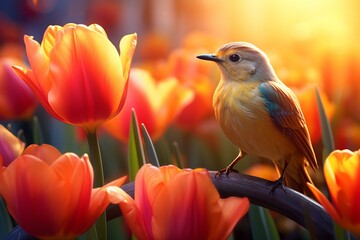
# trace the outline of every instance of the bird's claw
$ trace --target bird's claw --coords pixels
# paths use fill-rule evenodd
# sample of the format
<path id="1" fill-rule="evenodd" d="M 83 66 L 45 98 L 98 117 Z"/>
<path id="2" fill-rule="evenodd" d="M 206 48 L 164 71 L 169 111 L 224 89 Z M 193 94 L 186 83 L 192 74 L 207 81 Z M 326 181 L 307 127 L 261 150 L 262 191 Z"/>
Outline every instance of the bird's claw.
<path id="1" fill-rule="evenodd" d="M 286 193 L 286 192 L 283 182 L 284 181 L 283 178 L 280 177 L 280 178 L 274 181 L 268 181 L 266 184 L 266 186 L 272 186 L 272 187 L 269 193 L 269 196 L 273 193 L 276 188 L 281 187 L 284 192 Z"/>
<path id="2" fill-rule="evenodd" d="M 227 166 L 227 167 L 220 170 L 215 174 L 215 178 L 218 177 L 220 177 L 224 172 L 226 176 L 228 176 L 230 172 L 234 172 L 238 173 L 239 171 L 235 169 L 231 168 L 233 167 Z"/>

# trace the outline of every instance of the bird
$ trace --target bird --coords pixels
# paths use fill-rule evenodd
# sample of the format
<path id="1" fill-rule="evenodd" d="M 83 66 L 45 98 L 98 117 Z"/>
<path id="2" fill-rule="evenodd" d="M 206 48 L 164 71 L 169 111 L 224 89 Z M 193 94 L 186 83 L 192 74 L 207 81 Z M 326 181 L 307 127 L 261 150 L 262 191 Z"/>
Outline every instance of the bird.
<path id="1" fill-rule="evenodd" d="M 220 70 L 221 77 L 213 96 L 213 107 L 215 116 L 225 134 L 239 149 L 239 154 L 227 167 L 218 171 L 215 176 L 221 176 L 224 172 L 227 176 L 231 172 L 235 171 L 234 166 L 247 154 L 271 160 L 274 164 L 280 176 L 277 180 L 268 183 L 272 186 L 270 193 L 280 186 L 284 189 L 284 184 L 296 191 L 311 195 L 306 183 L 313 183 L 306 168 L 310 165 L 314 170 L 319 167 L 313 149 L 309 132 L 298 99 L 291 89 L 284 84 L 277 76 L 266 54 L 253 44 L 246 42 L 231 42 L 221 46 L 215 53 L 197 55 L 198 59 L 215 62 Z"/>

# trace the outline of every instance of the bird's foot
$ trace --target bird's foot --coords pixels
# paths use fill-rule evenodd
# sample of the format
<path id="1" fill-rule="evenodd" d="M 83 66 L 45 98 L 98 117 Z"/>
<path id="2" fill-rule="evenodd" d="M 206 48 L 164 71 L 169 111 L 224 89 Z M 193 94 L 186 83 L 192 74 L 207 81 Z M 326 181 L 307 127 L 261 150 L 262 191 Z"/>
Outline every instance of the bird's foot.
<path id="1" fill-rule="evenodd" d="M 220 177 L 224 172 L 226 176 L 228 176 L 230 172 L 234 172 L 238 173 L 239 171 L 235 169 L 232 168 L 232 166 L 227 166 L 227 167 L 220 170 L 215 174 L 215 178 L 218 177 Z"/>
<path id="2" fill-rule="evenodd" d="M 284 181 L 283 177 L 280 177 L 280 178 L 274 181 L 268 181 L 266 184 L 266 186 L 272 186 L 271 191 L 270 189 L 269 195 L 271 195 L 274 191 L 276 188 L 281 187 L 284 192 L 286 192 L 284 185 Z"/>

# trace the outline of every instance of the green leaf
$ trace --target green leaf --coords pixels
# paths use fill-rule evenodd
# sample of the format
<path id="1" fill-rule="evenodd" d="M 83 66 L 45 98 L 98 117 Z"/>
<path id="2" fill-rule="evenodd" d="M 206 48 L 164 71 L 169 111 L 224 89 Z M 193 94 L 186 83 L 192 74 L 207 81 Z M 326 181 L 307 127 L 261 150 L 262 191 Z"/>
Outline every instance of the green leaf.
<path id="1" fill-rule="evenodd" d="M 40 145 L 41 144 L 44 142 L 43 137 L 43 136 L 40 124 L 38 119 L 35 115 L 32 120 L 32 125 L 33 137 L 33 141 L 32 143 Z"/>
<path id="2" fill-rule="evenodd" d="M 251 228 L 252 236 L 254 240 L 278 240 L 280 239 L 274 222 L 268 210 L 265 208 L 255 205 L 251 205 L 249 211 L 249 215 Z"/>
<path id="3" fill-rule="evenodd" d="M 339 225 L 334 221 L 333 220 L 334 231 L 335 239 L 338 240 L 349 240 L 351 239 L 350 234 L 349 232 Z"/>
<path id="4" fill-rule="evenodd" d="M 94 186 L 97 187 L 101 187 L 105 185 L 103 166 L 101 152 L 96 130 L 94 131 L 88 131 L 86 134 L 90 152 L 90 159 L 93 166 L 94 174 Z M 95 225 L 96 227 L 96 231 L 98 239 L 107 239 L 107 228 L 106 215 L 106 211 L 104 211 L 98 218 Z"/>
<path id="5" fill-rule="evenodd" d="M 129 134 L 128 151 L 129 173 L 129 180 L 134 182 L 136 174 L 141 166 L 146 163 L 145 162 L 145 157 L 142 143 L 137 119 L 135 110 L 133 108 L 132 111 L 131 120 Z"/>
<path id="6" fill-rule="evenodd" d="M 162 138 L 158 140 L 154 144 L 157 151 L 157 154 L 159 161 L 160 162 L 164 165 L 173 164 L 172 159 L 172 155 L 168 141 L 164 138 Z"/>
<path id="7" fill-rule="evenodd" d="M 320 95 L 318 88 L 316 88 L 316 95 L 317 105 L 319 113 L 321 128 L 323 142 L 324 150 L 323 148 L 324 159 L 335 149 L 334 138 L 333 140 L 333 135 L 330 124 L 326 115 L 325 111 Z"/>
<path id="8" fill-rule="evenodd" d="M 7 210 L 4 202 L 2 198 L 0 196 L 0 239 L 5 239 L 5 238 L 7 235 L 13 228 L 10 215 L 9 214 Z"/>
<path id="9" fill-rule="evenodd" d="M 98 240 L 97 232 L 95 224 L 92 224 L 94 225 L 83 234 L 76 239 L 78 240 Z"/>
<path id="10" fill-rule="evenodd" d="M 174 141 L 173 143 L 172 143 L 175 154 L 175 159 L 177 167 L 182 168 L 184 168 L 184 164 L 182 162 L 181 158 L 181 154 L 178 143 Z"/>
<path id="11" fill-rule="evenodd" d="M 319 92 L 319 91 L 316 87 L 316 96 L 318 109 L 319 111 L 323 143 L 324 147 L 323 152 L 323 159 L 325 160 L 328 155 L 333 151 L 335 150 L 335 147 L 333 135 L 330 124 L 326 116 L 326 115 L 322 101 Z M 333 221 L 335 237 L 335 239 L 339 240 L 343 240 L 350 239 L 350 235 L 349 232 L 340 226 L 334 221 Z"/>
<path id="12" fill-rule="evenodd" d="M 146 154 L 148 158 L 148 162 L 152 164 L 153 166 L 160 167 L 160 166 L 155 148 L 150 136 L 144 124 L 141 124 L 141 128 L 144 141 L 145 151 L 146 149 Z"/>

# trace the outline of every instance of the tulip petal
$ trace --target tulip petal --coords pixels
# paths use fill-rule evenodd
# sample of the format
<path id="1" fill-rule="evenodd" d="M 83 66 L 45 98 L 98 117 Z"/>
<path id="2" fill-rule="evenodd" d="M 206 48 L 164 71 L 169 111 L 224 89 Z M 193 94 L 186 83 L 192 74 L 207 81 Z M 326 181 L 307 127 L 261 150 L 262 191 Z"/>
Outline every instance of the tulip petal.
<path id="1" fill-rule="evenodd" d="M 221 199 L 216 189 L 212 183 L 207 171 L 203 169 L 191 170 L 180 170 L 170 165 L 164 172 L 164 167 L 160 168 L 166 178 L 171 179 L 165 189 L 160 192 L 154 205 L 153 210 L 154 214 L 152 227 L 155 239 L 168 239 L 172 236 L 180 236 L 185 239 L 226 239 L 230 234 L 233 228 L 238 221 L 247 211 L 249 207 L 249 201 L 246 199 L 235 198 Z M 219 221 L 223 223 L 219 225 Z"/>
<path id="2" fill-rule="evenodd" d="M 61 153 L 54 147 L 48 144 L 44 144 L 40 145 L 32 144 L 33 145 L 29 145 L 23 152 L 22 155 L 32 155 L 42 160 L 50 165 L 61 156 Z"/>
<path id="3" fill-rule="evenodd" d="M 25 147 L 25 143 L 15 136 L 6 128 L 2 125 L 0 125 L 0 167 L 5 166 L 7 166 L 19 156 L 23 151 Z"/>
<path id="4" fill-rule="evenodd" d="M 45 55 L 47 58 L 48 60 L 50 57 L 50 53 L 51 51 L 54 47 L 56 41 L 56 37 L 57 33 L 63 29 L 63 27 L 56 25 L 52 26 L 49 26 L 46 30 L 42 41 L 41 46 Z"/>
<path id="5" fill-rule="evenodd" d="M 132 108 L 136 110 L 137 117 L 141 123 L 145 124 L 148 131 L 151 133 L 155 132 L 156 128 L 156 121 L 153 109 L 151 105 L 151 102 L 144 93 L 144 87 L 138 88 L 135 80 L 132 76 L 139 71 L 131 71 L 131 78 L 128 82 L 129 86 L 128 86 L 126 102 L 123 107 L 119 114 L 118 114 L 112 119 L 104 123 L 104 127 L 111 135 L 120 140 L 124 142 L 127 142 L 129 135 L 130 124 Z M 146 83 L 145 77 L 140 80 L 144 80 L 144 83 Z"/>
<path id="6" fill-rule="evenodd" d="M 86 27 L 78 25 L 75 27 L 64 28 L 62 37 L 57 42 L 50 55 L 50 74 L 53 84 L 48 96 L 49 104 L 57 114 L 70 123 L 81 125 L 87 123 L 90 125 L 112 117 L 116 112 L 120 103 L 125 86 L 122 69 L 118 69 L 121 64 L 119 59 L 117 50 L 107 38 L 103 35 Z M 107 56 L 102 58 L 100 56 Z"/>
<path id="7" fill-rule="evenodd" d="M 122 66 L 123 78 L 126 82 L 127 81 L 129 74 L 131 64 L 137 42 L 137 34 L 135 33 L 133 34 L 125 35 L 121 40 L 119 44 L 120 51 L 120 55 Z"/>
<path id="8" fill-rule="evenodd" d="M 46 55 L 42 47 L 40 47 L 39 43 L 35 41 L 32 37 L 25 35 L 24 38 L 24 43 L 25 41 L 27 55 L 31 66 L 32 66 L 32 70 L 17 66 L 13 66 L 13 69 L 18 76 L 30 87 L 44 108 L 51 114 L 61 120 L 61 118 L 53 111 L 48 102 L 48 93 L 52 83 L 48 78 L 49 70 L 49 60 Z"/>
<path id="9" fill-rule="evenodd" d="M 220 219 L 212 218 L 210 226 L 216 229 L 209 239 L 221 239 L 226 236 L 230 236 L 231 233 L 238 221 L 248 212 L 250 205 L 248 198 L 227 197 L 229 198 L 219 200 L 219 209 L 221 212 L 221 220 L 224 224 L 218 224 L 219 220 Z"/>
<path id="10" fill-rule="evenodd" d="M 183 109 L 186 105 L 190 103 L 194 98 L 194 92 L 188 88 L 181 86 L 175 78 L 172 78 L 167 81 L 163 81 L 159 83 L 157 91 L 160 95 L 159 100 L 155 107 L 158 117 L 157 119 L 158 125 L 162 128 L 158 130 L 160 134 L 163 134 L 167 125 L 173 121 Z"/>
<path id="11" fill-rule="evenodd" d="M 209 237 L 205 234 L 212 231 L 207 229 L 209 220 L 208 215 L 212 213 L 212 210 L 208 207 L 214 203 L 212 194 L 208 194 L 211 190 L 209 183 L 207 178 L 202 178 L 200 174 L 185 171 L 172 178 L 164 190 L 159 193 L 156 203 L 154 201 L 153 212 L 154 212 L 152 229 L 154 234 L 155 239 L 168 239 L 172 236 L 181 236 L 185 239 L 206 239 Z M 219 197 L 218 193 L 216 191 L 212 192 L 215 196 Z M 209 187 L 209 189 L 202 187 L 204 186 Z"/>
<path id="12" fill-rule="evenodd" d="M 123 215 L 126 220 L 127 224 L 138 239 L 154 239 L 151 232 L 146 231 L 144 220 L 143 216 L 141 212 L 138 208 L 134 200 L 124 191 L 120 188 L 114 187 L 108 187 L 107 190 L 111 203 L 115 204 L 119 204 Z"/>
<path id="13" fill-rule="evenodd" d="M 34 112 L 37 105 L 37 101 L 35 95 L 32 91 L 27 85 L 12 69 L 12 65 L 20 63 L 17 60 L 8 58 L 1 57 L 0 62 L 0 119 L 4 121 L 5 120 L 11 120 L 29 118 Z"/>
<path id="14" fill-rule="evenodd" d="M 105 124 L 105 129 L 112 135 L 118 139 L 123 141 L 127 141 L 129 135 L 130 117 L 132 109 L 136 110 L 137 115 L 139 122 L 144 123 L 152 139 L 155 140 L 162 136 L 167 127 L 173 122 L 183 108 L 193 99 L 193 91 L 181 85 L 175 78 L 168 78 L 158 83 L 156 81 L 150 74 L 149 72 L 139 69 L 132 69 L 130 77 L 126 101 L 122 111 L 116 116 Z"/>
<path id="15" fill-rule="evenodd" d="M 135 188 L 137 189 L 135 192 L 135 201 L 142 216 L 145 226 L 146 232 L 150 233 L 152 232 L 152 228 L 151 224 L 153 215 L 153 207 L 154 203 L 158 200 L 158 195 L 163 189 L 164 181 L 159 169 L 149 164 L 146 164 L 141 167 L 136 176 L 135 183 Z"/>
<path id="16" fill-rule="evenodd" d="M 97 188 L 92 190 L 91 201 L 88 213 L 88 219 L 92 219 L 96 220 L 110 203 L 111 196 L 108 193 L 107 189 L 111 187 L 120 187 L 125 181 L 127 177 L 126 176 L 121 178 L 120 178 L 113 181 L 100 188 Z"/>
<path id="17" fill-rule="evenodd" d="M 341 218 L 338 212 L 337 211 L 326 197 L 322 194 L 320 190 L 319 190 L 313 185 L 309 183 L 306 184 L 319 202 L 325 209 L 332 218 L 338 223 L 340 223 L 340 220 Z"/>
<path id="18" fill-rule="evenodd" d="M 68 202 L 68 194 L 64 193 L 63 182 L 52 170 L 50 166 L 34 156 L 28 155 L 21 156 L 6 169 L 0 177 L 0 194 L 7 200 L 7 206 L 9 211 L 19 225 L 26 231 L 37 237 L 56 235 L 63 224 L 62 220 L 67 212 L 65 202 Z"/>
<path id="19" fill-rule="evenodd" d="M 96 24 L 92 24 L 88 26 L 88 27 L 97 32 L 107 37 L 107 35 L 105 31 L 100 25 Z"/>
<path id="20" fill-rule="evenodd" d="M 64 232 L 76 234 L 79 230 L 79 227 L 85 223 L 89 223 L 88 228 L 91 225 L 92 221 L 84 221 L 84 218 L 88 213 L 93 182 L 93 170 L 86 154 L 80 159 L 76 154 L 68 153 L 61 156 L 52 164 L 53 171 L 58 175 L 60 179 L 64 179 L 64 189 L 66 189 L 70 192 L 68 201 L 61 203 L 66 206 L 67 212 L 67 216 L 65 216 L 63 220 L 66 224 L 63 228 Z M 86 230 L 86 228 L 79 231 L 81 232 Z"/>

